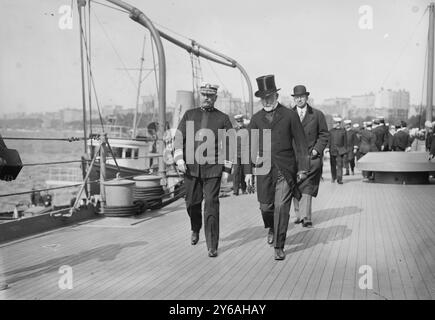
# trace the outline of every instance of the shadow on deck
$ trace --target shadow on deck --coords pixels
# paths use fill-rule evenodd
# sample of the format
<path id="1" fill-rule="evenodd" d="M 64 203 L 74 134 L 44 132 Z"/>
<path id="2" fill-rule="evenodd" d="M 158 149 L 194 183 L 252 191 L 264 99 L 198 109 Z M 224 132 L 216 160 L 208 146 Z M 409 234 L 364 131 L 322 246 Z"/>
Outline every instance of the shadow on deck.
<path id="1" fill-rule="evenodd" d="M 212 259 L 208 258 L 203 231 L 197 246 L 190 246 L 190 226 L 183 200 L 179 200 L 166 207 L 135 218 L 105 218 L 79 224 L 25 239 L 0 245 L 0 272 L 11 288 L 0 292 L 1 299 L 285 299 L 433 299 L 435 295 L 435 208 L 435 185 L 412 186 L 363 183 L 360 174 L 344 177 L 344 185 L 330 183 L 329 173 L 325 172 L 318 196 L 313 202 L 313 229 L 305 229 L 299 225 L 289 224 L 285 250 L 287 255 L 285 261 L 274 261 L 272 248 L 266 242 L 267 231 L 263 226 L 255 195 L 244 195 L 221 198 L 221 207 L 219 257 Z M 62 266 L 69 266 L 73 272 L 73 289 L 61 289 L 58 284 L 62 275 L 59 271 Z M 372 272 L 371 288 L 360 288 L 361 266 L 369 266 Z"/>

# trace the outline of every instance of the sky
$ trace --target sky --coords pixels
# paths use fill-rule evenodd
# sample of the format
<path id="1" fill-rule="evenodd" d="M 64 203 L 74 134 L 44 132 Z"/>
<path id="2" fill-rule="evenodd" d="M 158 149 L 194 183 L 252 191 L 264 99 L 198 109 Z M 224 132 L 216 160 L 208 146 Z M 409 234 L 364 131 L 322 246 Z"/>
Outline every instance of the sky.
<path id="1" fill-rule="evenodd" d="M 235 59 L 246 69 L 255 92 L 257 88 L 255 78 L 273 73 L 281 95 L 291 95 L 294 85 L 305 84 L 316 104 L 327 98 L 344 97 L 378 91 L 382 87 L 388 89 L 404 89 L 409 90 L 412 104 L 424 103 L 424 65 L 426 52 L 428 25 L 427 0 L 307 0 L 303 1 L 285 0 L 212 0 L 128 0 L 127 2 L 143 11 L 159 29 L 187 43 L 192 39 Z M 63 108 L 81 108 L 80 44 L 76 0 L 0 0 L 0 11 L 0 113 L 57 111 Z M 91 58 L 98 103 L 102 106 L 110 104 L 122 105 L 126 108 L 135 106 L 139 71 L 124 68 L 139 68 L 143 40 L 145 35 L 145 68 L 152 68 L 153 64 L 150 36 L 147 30 L 130 19 L 126 13 L 92 2 L 91 7 Z M 167 65 L 167 103 L 175 103 L 176 90 L 192 90 L 192 73 L 189 54 L 163 39 Z M 200 59 L 204 80 L 218 85 L 247 101 L 247 87 L 238 70 L 216 64 Z M 58 22 L 64 15 L 59 8 L 73 4 L 72 29 L 61 29 Z M 156 78 L 151 72 L 141 85 L 142 95 L 156 94 Z M 359 11 L 362 6 L 369 6 L 373 12 L 372 29 L 361 28 L 361 24 L 367 16 L 367 11 Z M 98 0 L 104 4 L 110 4 L 104 0 Z"/>

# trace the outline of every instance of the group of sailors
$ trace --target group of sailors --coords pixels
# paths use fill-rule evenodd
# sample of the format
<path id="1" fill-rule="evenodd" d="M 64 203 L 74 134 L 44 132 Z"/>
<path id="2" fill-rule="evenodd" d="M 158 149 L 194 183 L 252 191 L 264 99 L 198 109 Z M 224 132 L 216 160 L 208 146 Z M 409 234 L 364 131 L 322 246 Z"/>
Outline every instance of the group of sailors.
<path id="1" fill-rule="evenodd" d="M 430 153 L 432 158 L 435 153 L 435 144 L 431 144 L 434 131 L 435 122 L 425 122 L 425 129 L 420 130 L 416 128 L 409 129 L 405 121 L 402 120 L 395 125 L 390 125 L 386 123 L 384 117 L 378 117 L 370 121 L 364 121 L 361 128 L 358 123 L 352 124 L 352 121 L 348 119 L 343 121 L 339 116 L 333 117 L 334 124 L 331 133 L 331 144 L 338 144 L 336 148 L 343 148 L 343 159 L 336 162 L 335 157 L 331 157 L 331 170 L 333 182 L 336 176 L 340 176 L 342 162 L 346 170 L 345 175 L 354 174 L 355 162 L 370 152 L 383 152 L 392 151 L 401 152 L 418 151 L 418 143 L 425 140 L 424 149 Z M 371 172 L 363 171 L 363 177 L 368 180 L 373 180 L 374 176 Z M 341 136 L 343 140 L 334 139 L 334 136 Z"/>

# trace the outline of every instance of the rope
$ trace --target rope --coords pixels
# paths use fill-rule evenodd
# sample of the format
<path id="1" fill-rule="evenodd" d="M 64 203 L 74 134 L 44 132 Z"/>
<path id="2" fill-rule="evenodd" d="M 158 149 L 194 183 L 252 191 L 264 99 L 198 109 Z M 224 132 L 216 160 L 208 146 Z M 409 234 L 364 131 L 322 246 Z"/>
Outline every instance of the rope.
<path id="1" fill-rule="evenodd" d="M 34 163 L 22 164 L 23 167 L 28 166 L 32 166 L 49 165 L 59 164 L 72 163 L 80 163 L 83 161 L 81 160 L 71 160 L 67 161 L 62 161 L 52 162 Z M 86 160 L 84 161 L 90 162 L 90 160 Z"/>
<path id="2" fill-rule="evenodd" d="M 28 138 L 22 137 L 2 137 L 2 139 L 7 140 L 36 140 L 45 141 L 43 140 L 50 141 L 69 141 L 67 142 L 80 141 L 85 140 L 85 138 L 79 137 L 61 138 L 40 138 L 26 137 Z"/>
<path id="3" fill-rule="evenodd" d="M 65 161 L 47 162 L 22 164 L 23 167 L 31 166 L 50 165 L 62 164 L 71 163 L 82 163 L 82 160 L 69 160 Z M 161 157 L 163 156 L 159 154 L 154 156 L 152 155 L 143 156 L 134 158 L 135 159 L 144 159 L 157 157 Z M 106 159 L 114 159 L 116 163 L 116 159 L 124 159 L 126 158 L 118 157 L 113 157 L 108 156 L 110 157 L 106 157 Z M 86 162 L 90 162 L 92 160 L 85 160 Z M 118 168 L 119 170 L 119 166 L 117 166 Z"/>

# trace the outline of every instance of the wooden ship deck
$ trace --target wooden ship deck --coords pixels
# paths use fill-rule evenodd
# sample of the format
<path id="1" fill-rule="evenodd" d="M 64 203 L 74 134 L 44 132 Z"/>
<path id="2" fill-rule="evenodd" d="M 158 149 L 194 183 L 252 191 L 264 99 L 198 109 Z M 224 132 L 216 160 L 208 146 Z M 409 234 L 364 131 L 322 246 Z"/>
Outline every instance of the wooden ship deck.
<path id="1" fill-rule="evenodd" d="M 0 292 L 0 299 L 193 299 L 261 299 L 265 300 L 314 299 L 435 299 L 435 185 L 389 185 L 363 182 L 359 172 L 354 176 L 345 176 L 343 185 L 331 184 L 329 172 L 325 172 L 319 195 L 313 202 L 313 229 L 307 229 L 290 222 L 285 250 L 287 255 L 284 261 L 274 261 L 273 250 L 266 242 L 266 236 L 255 195 L 232 196 L 221 198 L 219 257 L 208 258 L 203 231 L 196 246 L 190 245 L 190 226 L 183 199 L 178 200 L 165 208 L 132 218 L 109 218 L 97 219 L 0 245 L 0 272 L 10 287 Z M 73 289 L 59 289 L 60 267 L 71 266 L 73 273 Z M 359 285 L 361 276 L 360 266 L 369 265 L 373 271 L 373 289 L 361 289 Z"/>

